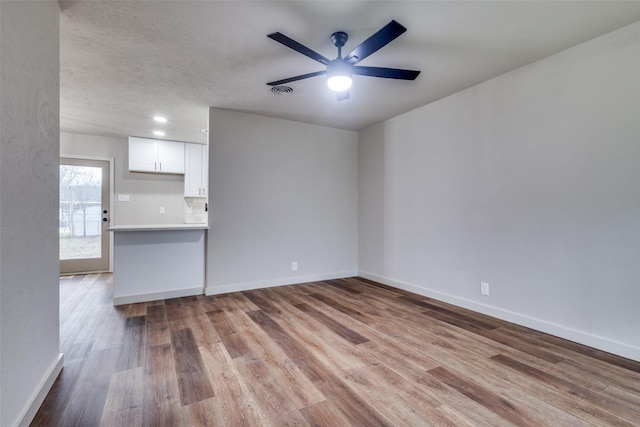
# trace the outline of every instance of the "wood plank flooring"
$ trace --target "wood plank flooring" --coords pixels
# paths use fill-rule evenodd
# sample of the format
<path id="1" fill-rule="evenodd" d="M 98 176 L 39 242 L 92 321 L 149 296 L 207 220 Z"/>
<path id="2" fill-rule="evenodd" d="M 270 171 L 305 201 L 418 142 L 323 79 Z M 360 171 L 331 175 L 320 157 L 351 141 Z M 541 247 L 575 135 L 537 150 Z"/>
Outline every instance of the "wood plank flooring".
<path id="1" fill-rule="evenodd" d="M 504 426 L 640 426 L 640 363 L 357 277 L 235 293 L 212 297 L 198 296 L 113 307 L 111 274 L 66 277 L 61 279 L 61 349 L 65 356 L 65 367 L 36 416 L 33 426 Z"/>

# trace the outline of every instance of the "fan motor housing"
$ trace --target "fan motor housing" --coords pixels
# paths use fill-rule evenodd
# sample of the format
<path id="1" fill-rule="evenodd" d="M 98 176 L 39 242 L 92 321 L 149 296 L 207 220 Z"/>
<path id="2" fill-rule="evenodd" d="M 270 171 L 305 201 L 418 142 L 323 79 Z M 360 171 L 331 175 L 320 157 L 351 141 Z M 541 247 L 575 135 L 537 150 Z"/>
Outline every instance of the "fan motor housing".
<path id="1" fill-rule="evenodd" d="M 343 76 L 347 76 L 352 77 L 353 67 L 344 60 L 341 57 L 330 62 L 327 66 L 327 75 L 329 78 L 338 75 Z"/>

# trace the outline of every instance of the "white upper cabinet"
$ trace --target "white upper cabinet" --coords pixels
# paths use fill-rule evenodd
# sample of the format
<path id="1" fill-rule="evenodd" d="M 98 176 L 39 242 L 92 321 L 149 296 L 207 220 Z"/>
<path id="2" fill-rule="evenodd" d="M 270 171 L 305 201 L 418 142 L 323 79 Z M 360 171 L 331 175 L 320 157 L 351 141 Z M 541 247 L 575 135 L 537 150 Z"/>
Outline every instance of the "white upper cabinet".
<path id="1" fill-rule="evenodd" d="M 139 172 L 165 173 L 172 174 L 185 174 L 185 144 L 180 142 L 133 137 L 129 137 L 129 170 Z"/>
<path id="2" fill-rule="evenodd" d="M 160 172 L 166 173 L 185 174 L 185 144 L 180 142 L 158 140 L 158 159 L 160 166 Z"/>
<path id="3" fill-rule="evenodd" d="M 129 171 L 140 171 L 155 172 L 157 163 L 157 145 L 155 140 L 133 137 L 129 137 Z"/>
<path id="4" fill-rule="evenodd" d="M 184 192 L 184 197 L 207 197 L 208 177 L 208 148 L 206 145 L 185 143 L 185 169 Z"/>

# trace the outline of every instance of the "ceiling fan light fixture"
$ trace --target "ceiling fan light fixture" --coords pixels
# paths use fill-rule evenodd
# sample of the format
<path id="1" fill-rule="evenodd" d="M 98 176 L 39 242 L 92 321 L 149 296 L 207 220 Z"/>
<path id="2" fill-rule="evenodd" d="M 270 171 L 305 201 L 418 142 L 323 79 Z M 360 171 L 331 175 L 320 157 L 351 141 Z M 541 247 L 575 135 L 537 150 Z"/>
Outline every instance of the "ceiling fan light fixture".
<path id="1" fill-rule="evenodd" d="M 327 67 L 327 84 L 330 89 L 336 92 L 343 92 L 349 89 L 352 84 L 352 67 L 341 60 L 333 60 Z"/>
<path id="2" fill-rule="evenodd" d="M 343 31 L 333 32 L 331 39 L 338 50 L 338 55 L 336 59 L 332 60 L 324 56 L 279 32 L 272 33 L 267 36 L 279 43 L 325 66 L 325 70 L 317 71 L 266 83 L 271 87 L 322 75 L 327 75 L 327 86 L 336 93 L 337 101 L 349 100 L 349 91 L 352 82 L 351 78 L 353 74 L 372 77 L 405 80 L 415 80 L 421 71 L 381 67 L 357 66 L 358 63 L 385 46 L 408 30 L 396 21 L 392 20 L 386 25 L 359 45 L 343 58 L 342 50 L 348 39 L 348 34 Z"/>
<path id="3" fill-rule="evenodd" d="M 328 78 L 327 83 L 328 87 L 333 91 L 338 92 L 342 92 L 348 90 L 352 84 L 352 80 L 350 76 L 335 75 L 337 76 L 332 76 Z"/>

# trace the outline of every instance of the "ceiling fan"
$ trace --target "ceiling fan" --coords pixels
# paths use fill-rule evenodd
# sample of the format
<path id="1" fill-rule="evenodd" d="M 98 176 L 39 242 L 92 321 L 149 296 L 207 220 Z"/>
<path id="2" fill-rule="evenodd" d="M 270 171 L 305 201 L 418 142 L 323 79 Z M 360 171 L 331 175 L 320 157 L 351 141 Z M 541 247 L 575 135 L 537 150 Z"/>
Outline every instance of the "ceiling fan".
<path id="1" fill-rule="evenodd" d="M 351 78 L 353 74 L 374 77 L 408 80 L 415 80 L 421 71 L 400 69 L 363 66 L 355 65 L 388 44 L 405 32 L 406 28 L 394 20 L 386 25 L 359 45 L 343 58 L 342 55 L 342 48 L 348 40 L 348 34 L 342 31 L 334 32 L 331 37 L 334 44 L 338 49 L 337 59 L 331 60 L 279 32 L 268 34 L 268 37 L 322 64 L 326 66 L 325 70 L 309 73 L 267 83 L 267 85 L 276 86 L 308 78 L 326 74 L 328 87 L 336 92 L 338 101 L 349 99 L 349 89 L 351 85 Z"/>

